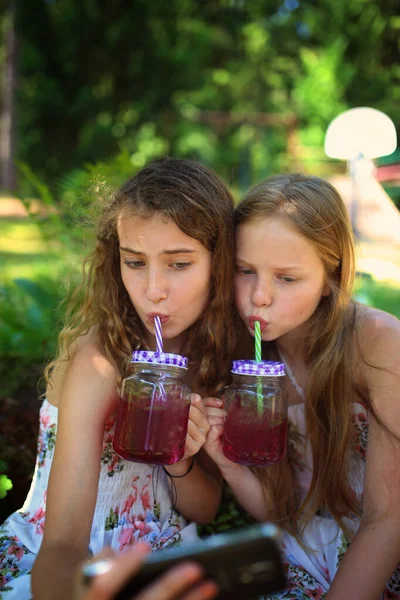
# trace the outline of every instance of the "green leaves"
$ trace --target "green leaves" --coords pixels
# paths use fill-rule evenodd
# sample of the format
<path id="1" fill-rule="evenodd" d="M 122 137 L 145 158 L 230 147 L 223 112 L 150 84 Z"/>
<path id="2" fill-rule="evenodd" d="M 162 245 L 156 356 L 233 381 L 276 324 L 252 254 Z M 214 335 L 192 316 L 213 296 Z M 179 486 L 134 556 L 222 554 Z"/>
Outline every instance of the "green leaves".
<path id="1" fill-rule="evenodd" d="M 39 283 L 23 279 L 18 279 L 4 285 L 0 289 L 0 357 L 5 358 L 14 358 L 22 364 L 31 361 L 46 361 L 55 350 L 56 340 L 56 333 L 59 327 L 60 313 L 59 305 L 64 295 L 62 287 L 59 282 L 49 280 Z"/>
<path id="2" fill-rule="evenodd" d="M 210 524 L 198 526 L 199 535 L 203 537 L 230 530 L 239 528 L 243 526 L 252 524 L 256 522 L 254 518 L 249 515 L 238 503 L 228 485 L 224 481 L 222 499 L 217 515 L 212 523 Z"/>
<path id="3" fill-rule="evenodd" d="M 371 278 L 365 278 L 359 277 L 357 279 L 354 294 L 354 299 L 363 303 L 387 312 L 394 315 L 398 318 L 400 318 L 400 288 L 398 284 L 390 285 L 390 282 L 378 282 Z"/>
<path id="4" fill-rule="evenodd" d="M 104 166 L 114 156 L 126 153 L 129 175 L 154 157 L 167 154 L 197 158 L 215 167 L 222 176 L 250 184 L 260 177 L 289 168 L 288 128 L 278 120 L 274 125 L 254 123 L 256 114 L 295 115 L 300 123 L 300 142 L 314 137 L 320 147 L 327 124 L 338 112 L 355 105 L 370 105 L 385 111 L 395 122 L 400 119 L 396 62 L 398 51 L 399 20 L 394 2 L 375 3 L 368 0 L 320 0 L 251 0 L 216 0 L 212 2 L 193 0 L 171 0 L 167 3 L 139 1 L 122 5 L 118 2 L 100 3 L 89 0 L 59 0 L 55 2 L 34 0 L 19 4 L 18 35 L 22 40 L 18 69 L 18 125 L 17 156 L 32 169 L 20 169 L 33 192 L 47 202 L 53 193 L 59 200 L 58 180 L 82 169 L 82 165 L 100 161 Z M 211 111 L 222 111 L 227 120 L 222 124 L 206 118 Z M 312 150 L 314 157 L 303 161 L 308 170 L 320 162 L 319 155 Z M 237 130 L 245 124 L 255 131 L 244 140 Z M 245 121 L 239 122 L 229 117 L 241 115 Z"/>
<path id="5" fill-rule="evenodd" d="M 5 495 L 6 497 L 8 491 L 12 489 L 13 485 L 11 480 L 4 474 L 0 474 L 0 500 L 5 498 Z"/>

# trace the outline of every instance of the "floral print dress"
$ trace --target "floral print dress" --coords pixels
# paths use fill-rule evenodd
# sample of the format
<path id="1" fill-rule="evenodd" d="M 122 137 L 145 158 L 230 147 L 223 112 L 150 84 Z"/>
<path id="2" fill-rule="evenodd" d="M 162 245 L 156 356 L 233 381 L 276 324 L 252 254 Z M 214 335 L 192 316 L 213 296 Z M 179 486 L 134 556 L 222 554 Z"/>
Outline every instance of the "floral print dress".
<path id="1" fill-rule="evenodd" d="M 283 554 L 287 569 L 288 586 L 285 591 L 263 600 L 323 600 L 331 585 L 344 554 L 352 542 L 346 536 L 329 514 L 322 514 L 314 517 L 306 528 L 302 537 L 304 549 L 294 537 L 285 532 L 283 536 Z M 312 472 L 312 458 L 311 451 L 306 435 L 304 404 L 289 406 L 288 452 L 296 470 L 302 499 L 304 499 L 311 484 Z M 351 458 L 350 485 L 356 497 L 361 503 L 362 497 L 364 468 L 368 436 L 368 412 L 360 403 L 354 403 L 352 412 L 355 435 L 355 441 Z M 386 587 L 379 600 L 400 600 L 400 564 Z M 353 535 L 357 532 L 359 521 L 355 519 L 345 519 L 346 526 Z"/>
<path id="2" fill-rule="evenodd" d="M 156 551 L 189 540 L 198 539 L 195 523 L 187 525 L 183 517 L 174 511 L 167 478 L 162 468 L 123 460 L 113 451 L 112 444 L 115 421 L 114 415 L 106 423 L 104 437 L 97 499 L 91 533 L 88 554 L 95 554 L 105 546 L 109 546 L 118 552 L 133 544 L 140 539 L 148 541 Z M 32 596 L 30 586 L 30 573 L 41 544 L 45 525 L 47 488 L 57 431 L 57 408 L 44 400 L 40 412 L 40 425 L 36 466 L 30 490 L 23 507 L 8 518 L 0 527 L 0 600 L 30 600 Z"/>

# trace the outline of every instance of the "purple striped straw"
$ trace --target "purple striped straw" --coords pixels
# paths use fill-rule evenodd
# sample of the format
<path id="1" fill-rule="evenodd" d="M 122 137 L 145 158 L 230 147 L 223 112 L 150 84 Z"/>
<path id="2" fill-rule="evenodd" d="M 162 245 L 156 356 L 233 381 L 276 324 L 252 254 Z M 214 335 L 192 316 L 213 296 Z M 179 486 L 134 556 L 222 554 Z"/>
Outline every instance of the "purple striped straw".
<path id="1" fill-rule="evenodd" d="M 154 315 L 155 334 L 156 340 L 156 351 L 160 353 L 163 353 L 163 349 L 162 330 L 160 317 L 156 315 L 155 317 Z"/>

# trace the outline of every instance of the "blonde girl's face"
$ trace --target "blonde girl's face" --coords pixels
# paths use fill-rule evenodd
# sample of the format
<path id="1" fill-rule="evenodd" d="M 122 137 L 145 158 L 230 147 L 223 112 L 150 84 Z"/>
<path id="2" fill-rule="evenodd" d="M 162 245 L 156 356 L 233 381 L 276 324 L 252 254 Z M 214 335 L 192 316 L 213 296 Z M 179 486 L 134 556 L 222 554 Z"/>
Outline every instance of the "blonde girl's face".
<path id="1" fill-rule="evenodd" d="M 187 329 L 197 321 L 209 303 L 212 255 L 199 241 L 183 233 L 173 221 L 157 213 L 147 218 L 135 216 L 119 218 L 117 226 L 120 248 L 120 266 L 123 283 L 140 318 L 148 332 L 148 338 L 151 349 L 155 350 L 155 341 L 154 316 L 158 315 L 161 319 L 164 344 L 164 351 L 179 353 Z"/>
<path id="2" fill-rule="evenodd" d="M 293 230 L 281 218 L 261 217 L 239 226 L 237 230 L 236 271 L 235 284 L 236 302 L 241 316 L 250 331 L 254 336 L 254 321 L 259 320 L 261 324 L 262 340 L 267 341 L 276 340 L 283 336 L 287 337 L 299 332 L 301 327 L 308 321 L 316 309 L 322 296 L 329 294 L 329 288 L 325 285 L 323 264 L 310 242 Z"/>

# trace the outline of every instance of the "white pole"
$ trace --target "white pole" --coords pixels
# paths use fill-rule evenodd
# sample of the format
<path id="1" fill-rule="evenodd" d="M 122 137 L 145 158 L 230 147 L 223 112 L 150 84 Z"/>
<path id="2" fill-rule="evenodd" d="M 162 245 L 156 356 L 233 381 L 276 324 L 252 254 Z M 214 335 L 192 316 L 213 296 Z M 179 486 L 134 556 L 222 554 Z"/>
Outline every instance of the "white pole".
<path id="1" fill-rule="evenodd" d="M 359 153 L 356 157 L 348 161 L 348 168 L 351 178 L 351 195 L 350 208 L 349 213 L 354 236 L 359 238 L 359 233 L 357 225 L 358 210 L 359 196 L 359 180 L 360 176 L 359 169 L 361 163 L 364 157 L 362 153 Z"/>

